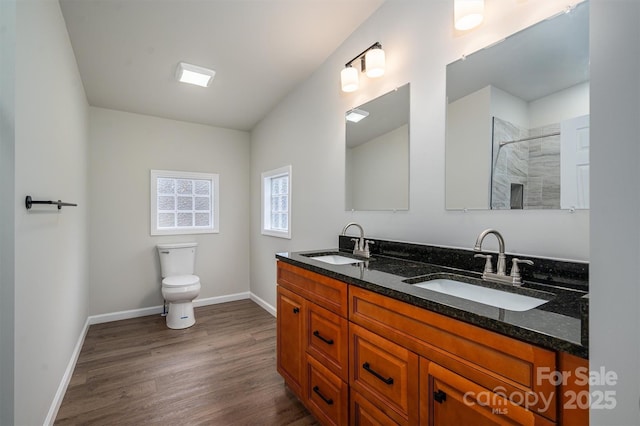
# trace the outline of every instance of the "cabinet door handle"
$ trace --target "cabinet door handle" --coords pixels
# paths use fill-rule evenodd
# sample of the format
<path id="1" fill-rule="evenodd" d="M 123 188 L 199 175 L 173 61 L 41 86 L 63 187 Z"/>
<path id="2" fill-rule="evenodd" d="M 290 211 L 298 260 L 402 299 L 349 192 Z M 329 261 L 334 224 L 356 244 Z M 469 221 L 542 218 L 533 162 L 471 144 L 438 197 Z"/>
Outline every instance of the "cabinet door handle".
<path id="1" fill-rule="evenodd" d="M 446 394 L 444 391 L 440 390 L 436 391 L 438 392 L 434 392 L 434 400 L 439 403 L 444 403 L 442 402 L 446 401 Z"/>
<path id="2" fill-rule="evenodd" d="M 394 379 L 392 377 L 386 378 L 371 368 L 369 363 L 367 362 L 366 362 L 362 365 L 363 369 L 364 369 L 373 375 L 380 380 L 389 385 L 390 385 L 394 383 Z"/>
<path id="3" fill-rule="evenodd" d="M 298 307 L 294 307 L 296 308 L 293 308 L 293 312 L 294 314 L 298 314 L 300 310 Z"/>
<path id="4" fill-rule="evenodd" d="M 314 386 L 312 390 L 313 390 L 313 392 L 317 394 L 325 403 L 329 405 L 333 405 L 333 399 L 329 398 L 326 398 L 320 391 L 318 386 Z"/>
<path id="5" fill-rule="evenodd" d="M 314 336 L 318 338 L 324 342 L 329 345 L 333 345 L 334 344 L 334 340 L 332 339 L 327 339 L 322 336 L 318 330 L 315 330 L 313 333 Z"/>

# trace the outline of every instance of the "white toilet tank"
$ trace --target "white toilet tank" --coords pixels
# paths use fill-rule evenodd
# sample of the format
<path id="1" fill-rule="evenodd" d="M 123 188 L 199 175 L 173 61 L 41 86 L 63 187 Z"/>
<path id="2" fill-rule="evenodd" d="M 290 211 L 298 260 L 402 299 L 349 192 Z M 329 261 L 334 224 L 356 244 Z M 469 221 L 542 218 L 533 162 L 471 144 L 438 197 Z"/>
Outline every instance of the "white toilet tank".
<path id="1" fill-rule="evenodd" d="M 194 242 L 190 243 L 158 244 L 157 247 L 159 253 L 162 278 L 180 275 L 193 275 L 195 270 L 195 256 L 197 243 Z"/>

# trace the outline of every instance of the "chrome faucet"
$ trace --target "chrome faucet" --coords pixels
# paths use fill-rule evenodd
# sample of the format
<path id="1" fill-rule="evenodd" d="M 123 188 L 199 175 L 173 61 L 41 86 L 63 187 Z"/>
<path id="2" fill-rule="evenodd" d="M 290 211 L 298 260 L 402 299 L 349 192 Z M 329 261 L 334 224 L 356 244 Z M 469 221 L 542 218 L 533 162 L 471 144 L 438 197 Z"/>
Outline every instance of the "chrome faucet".
<path id="1" fill-rule="evenodd" d="M 482 242 L 488 234 L 495 234 L 499 244 L 499 249 L 496 272 L 493 271 L 492 260 L 491 254 L 475 254 L 474 257 L 480 257 L 486 259 L 484 270 L 482 276 L 484 280 L 502 283 L 507 283 L 516 286 L 522 285 L 522 279 L 518 264 L 524 264 L 533 265 L 532 260 L 523 260 L 516 258 L 512 258 L 512 268 L 509 276 L 506 275 L 506 261 L 504 240 L 501 234 L 497 231 L 493 229 L 486 229 L 478 235 L 474 248 L 475 251 L 481 251 Z"/>
<path id="2" fill-rule="evenodd" d="M 485 237 L 490 234 L 494 234 L 498 240 L 499 246 L 499 251 L 497 263 L 497 270 L 495 274 L 491 271 L 487 271 L 485 265 L 485 273 L 489 273 L 500 276 L 506 276 L 506 266 L 505 245 L 504 240 L 502 236 L 497 230 L 491 229 L 486 229 L 479 234 L 476 240 L 474 250 L 479 252 L 483 250 L 481 250 L 482 243 Z M 476 255 L 476 257 L 485 257 L 485 255 Z M 490 258 L 487 258 L 488 261 L 487 264 L 490 264 Z M 484 272 L 483 277 L 484 279 Z"/>
<path id="3" fill-rule="evenodd" d="M 362 256 L 368 258 L 370 257 L 370 250 L 369 245 L 374 243 L 373 241 L 365 240 L 363 227 L 359 224 L 355 222 L 349 222 L 343 229 L 341 235 L 345 235 L 348 228 L 352 226 L 356 226 L 360 231 L 360 238 L 352 238 L 351 241 L 354 241 L 354 245 L 353 254 Z"/>

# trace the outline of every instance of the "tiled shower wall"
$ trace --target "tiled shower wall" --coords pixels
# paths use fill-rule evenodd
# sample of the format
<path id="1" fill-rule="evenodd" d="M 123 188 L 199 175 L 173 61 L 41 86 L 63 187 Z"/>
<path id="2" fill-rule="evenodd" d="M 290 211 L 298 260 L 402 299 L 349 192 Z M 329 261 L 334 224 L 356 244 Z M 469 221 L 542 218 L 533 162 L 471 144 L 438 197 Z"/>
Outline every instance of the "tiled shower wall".
<path id="1" fill-rule="evenodd" d="M 510 209 L 514 208 L 533 209 L 560 209 L 560 136 L 554 136 L 511 144 L 499 147 L 500 141 L 510 141 L 533 136 L 559 132 L 560 123 L 533 129 L 526 129 L 504 120 L 494 117 L 493 128 L 493 158 L 491 200 L 491 209 Z M 512 184 L 522 184 L 523 195 L 521 204 L 511 200 Z"/>

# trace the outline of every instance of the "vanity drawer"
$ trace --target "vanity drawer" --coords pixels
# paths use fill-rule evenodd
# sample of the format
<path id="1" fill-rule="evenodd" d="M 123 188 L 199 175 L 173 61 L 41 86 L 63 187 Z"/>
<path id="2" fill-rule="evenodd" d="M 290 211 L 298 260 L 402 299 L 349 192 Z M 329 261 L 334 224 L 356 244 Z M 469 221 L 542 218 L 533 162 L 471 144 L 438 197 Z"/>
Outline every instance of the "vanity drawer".
<path id="1" fill-rule="evenodd" d="M 334 313 L 346 318 L 348 313 L 347 296 L 348 288 L 346 283 L 307 270 L 279 261 L 277 263 L 277 283 L 282 286 L 294 292 Z"/>
<path id="2" fill-rule="evenodd" d="M 370 402 L 360 394 L 352 389 L 350 396 L 351 422 L 350 424 L 354 426 L 376 426 L 399 425 L 389 417 L 385 413 Z"/>
<path id="3" fill-rule="evenodd" d="M 309 303 L 307 311 L 308 316 L 307 321 L 306 352 L 314 357 L 335 374 L 339 376 L 343 381 L 348 382 L 348 322 L 346 318 L 343 318 L 313 303 Z"/>
<path id="4" fill-rule="evenodd" d="M 489 389 L 502 389 L 515 400 L 534 401 L 529 408 L 554 421 L 556 420 L 556 406 L 555 387 L 550 380 L 539 379 L 538 373 L 556 371 L 556 357 L 554 352 L 493 332 L 384 296 L 352 286 L 350 290 L 350 320 L 441 365 L 462 376 Z"/>
<path id="5" fill-rule="evenodd" d="M 321 423 L 325 425 L 346 425 L 348 422 L 349 411 L 348 384 L 327 369 L 311 356 L 307 355 L 307 370 L 308 378 L 307 383 L 306 398 L 307 406 Z"/>
<path id="6" fill-rule="evenodd" d="M 351 387 L 377 406 L 383 412 L 399 424 L 417 424 L 419 403 L 418 398 L 418 374 L 419 366 L 418 355 L 363 328 L 352 324 L 350 328 L 350 354 L 351 364 L 350 383 Z"/>

